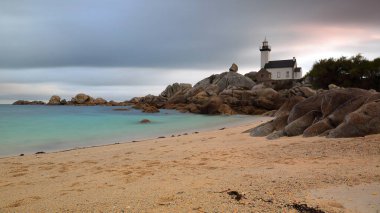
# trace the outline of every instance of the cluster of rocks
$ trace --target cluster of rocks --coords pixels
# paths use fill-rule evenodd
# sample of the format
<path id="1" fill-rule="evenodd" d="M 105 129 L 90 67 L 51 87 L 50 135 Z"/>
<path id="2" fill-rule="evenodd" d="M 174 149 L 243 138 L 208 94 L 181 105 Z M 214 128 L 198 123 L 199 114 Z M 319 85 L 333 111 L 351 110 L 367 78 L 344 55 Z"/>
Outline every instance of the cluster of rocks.
<path id="1" fill-rule="evenodd" d="M 308 88 L 299 86 L 290 90 L 277 91 L 262 84 L 257 84 L 248 77 L 238 73 L 238 65 L 232 64 L 228 71 L 220 74 L 214 74 L 200 81 L 192 87 L 190 84 L 176 83 L 169 85 L 159 96 L 149 95 L 142 97 L 138 97 L 132 98 L 129 102 L 137 107 L 146 106 L 151 106 L 158 109 L 162 108 L 167 109 L 175 109 L 184 112 L 207 114 L 261 114 L 273 110 L 279 109 L 286 99 L 291 96 L 298 95 L 308 97 L 316 92 Z"/>
<path id="2" fill-rule="evenodd" d="M 303 135 L 304 137 L 321 136 L 326 136 L 331 138 L 348 137 L 356 137 L 380 133 L 380 93 L 374 91 L 355 88 L 340 88 L 332 86 L 330 90 L 320 91 L 316 94 L 306 98 L 297 95 L 290 98 L 276 111 L 274 119 L 255 128 L 250 131 L 251 136 L 265 136 L 269 139 L 275 139 L 284 136 L 292 136 Z"/>
<path id="3" fill-rule="evenodd" d="M 69 105 L 92 106 L 96 105 L 113 106 L 120 106 L 131 105 L 136 109 L 149 113 L 159 112 L 160 109 L 174 109 L 184 112 L 207 114 L 262 114 L 274 116 L 274 119 L 251 130 L 251 136 L 265 136 L 270 139 L 274 139 L 284 136 L 291 136 L 302 135 L 306 137 L 314 136 L 343 137 L 363 136 L 369 134 L 380 133 L 380 95 L 377 91 L 352 88 L 340 88 L 332 84 L 329 90 L 314 90 L 299 81 L 289 82 L 283 82 L 277 85 L 263 83 L 257 84 L 252 79 L 252 74 L 244 76 L 238 73 L 238 68 L 237 64 L 232 64 L 229 71 L 212 75 L 200 81 L 193 86 L 185 83 L 175 83 L 168 86 L 159 96 L 151 95 L 136 97 L 124 102 L 107 101 L 101 98 L 95 99 L 88 95 L 82 93 L 78 94 L 69 101 L 62 99 L 58 96 L 52 96 L 47 105 Z M 38 101 L 18 101 L 13 104 L 46 104 Z"/>
<path id="4" fill-rule="evenodd" d="M 105 99 L 101 98 L 94 98 L 90 96 L 83 93 L 79 93 L 69 101 L 65 99 L 61 99 L 61 97 L 56 95 L 54 95 L 49 99 L 48 103 L 46 103 L 42 101 L 29 101 L 19 100 L 13 103 L 13 105 L 64 105 L 68 105 L 89 106 L 101 105 L 106 106 L 126 106 L 127 104 L 126 102 L 106 101 Z"/>
<path id="5" fill-rule="evenodd" d="M 42 101 L 31 101 L 23 100 L 19 100 L 15 102 L 14 101 L 13 105 L 45 105 L 46 103 Z"/>

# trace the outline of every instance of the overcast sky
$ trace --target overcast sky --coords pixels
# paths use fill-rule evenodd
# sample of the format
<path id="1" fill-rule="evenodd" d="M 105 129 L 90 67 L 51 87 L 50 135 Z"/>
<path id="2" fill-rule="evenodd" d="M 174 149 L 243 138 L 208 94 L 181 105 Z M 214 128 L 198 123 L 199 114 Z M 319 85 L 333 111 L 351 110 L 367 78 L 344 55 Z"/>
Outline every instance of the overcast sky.
<path id="1" fill-rule="evenodd" d="M 212 74 L 226 71 L 233 62 L 237 63 L 241 74 L 259 70 L 260 62 L 259 45 L 266 36 L 272 48 L 270 58 L 274 60 L 289 59 L 295 56 L 304 73 L 308 71 L 314 62 L 320 59 L 330 57 L 350 56 L 360 53 L 365 57 L 371 59 L 380 56 L 380 1 L 376 0 L 274 0 L 270 1 L 240 0 L 233 1 L 225 0 L 103 0 L 0 0 L 0 103 L 8 103 L 18 99 L 32 99 L 47 100 L 53 93 L 67 99 L 82 91 L 95 97 L 101 96 L 107 99 L 122 100 L 151 93 L 156 95 L 169 84 L 176 82 L 194 83 Z"/>

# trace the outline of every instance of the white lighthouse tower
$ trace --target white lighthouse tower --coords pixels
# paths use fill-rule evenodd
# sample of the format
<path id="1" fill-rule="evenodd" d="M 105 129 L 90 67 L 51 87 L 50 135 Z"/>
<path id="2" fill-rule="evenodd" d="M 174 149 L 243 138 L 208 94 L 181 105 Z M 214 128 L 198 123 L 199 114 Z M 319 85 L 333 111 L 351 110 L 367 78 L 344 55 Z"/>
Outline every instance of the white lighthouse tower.
<path id="1" fill-rule="evenodd" d="M 269 59 L 269 54 L 271 50 L 271 48 L 268 44 L 268 42 L 265 37 L 265 39 L 262 43 L 262 46 L 260 47 L 261 55 L 261 68 L 264 68 L 265 64 L 268 63 Z"/>

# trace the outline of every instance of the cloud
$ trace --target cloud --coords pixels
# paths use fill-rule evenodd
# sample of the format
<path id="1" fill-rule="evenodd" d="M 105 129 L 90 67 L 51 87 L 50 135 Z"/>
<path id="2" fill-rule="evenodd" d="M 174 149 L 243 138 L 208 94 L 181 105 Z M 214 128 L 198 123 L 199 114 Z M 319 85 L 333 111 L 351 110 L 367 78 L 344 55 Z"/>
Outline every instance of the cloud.
<path id="1" fill-rule="evenodd" d="M 60 1 L 38 0 L 1 0 L 0 5 L 0 84 L 3 85 L 0 96 L 9 99 L 10 84 L 19 85 L 25 90 L 25 97 L 38 97 L 46 91 L 62 92 L 62 94 L 74 93 L 82 88 L 91 92 L 107 91 L 114 86 L 122 90 L 137 87 L 130 91 L 149 93 L 150 86 L 162 88 L 173 82 L 187 82 L 194 83 L 211 74 L 226 71 L 232 62 L 238 63 L 241 73 L 259 69 L 260 64 L 258 47 L 266 35 L 272 47 L 271 58 L 275 60 L 296 57 L 299 65 L 306 71 L 320 58 L 331 57 L 348 56 L 360 53 L 369 58 L 378 57 L 380 16 L 380 1 L 368 0 L 324 0 L 320 1 L 288 0 L 277 1 L 241 0 L 234 2 L 227 0 L 199 0 L 189 1 L 167 0 L 163 1 L 147 0 L 107 0 L 70 0 Z M 58 86 L 59 88 L 42 89 L 42 85 Z M 22 97 L 20 88 L 17 97 Z M 36 88 L 32 85 L 40 85 L 41 89 Z M 125 98 L 121 92 L 119 98 Z M 35 92 L 28 95 L 29 90 Z"/>
<path id="2" fill-rule="evenodd" d="M 358 26 L 379 26 L 380 15 L 376 10 L 380 5 L 377 1 L 326 1 L 322 2 L 302 1 L 241 1 L 234 3 L 227 1 L 180 1 L 168 0 L 163 2 L 151 1 L 129 1 L 115 0 L 111 1 L 89 0 L 48 1 L 40 0 L 33 1 L 5 0 L 0 3 L 0 41 L 2 45 L 0 52 L 0 66 L 4 68 L 57 67 L 66 66 L 121 67 L 200 68 L 210 69 L 224 62 L 238 61 L 242 64 L 253 64 L 246 59 L 241 60 L 249 49 L 255 49 L 266 34 L 280 43 L 289 40 L 292 35 L 291 31 L 287 39 L 276 36 L 276 31 L 283 35 L 291 28 L 300 25 L 333 25 L 350 23 Z"/>

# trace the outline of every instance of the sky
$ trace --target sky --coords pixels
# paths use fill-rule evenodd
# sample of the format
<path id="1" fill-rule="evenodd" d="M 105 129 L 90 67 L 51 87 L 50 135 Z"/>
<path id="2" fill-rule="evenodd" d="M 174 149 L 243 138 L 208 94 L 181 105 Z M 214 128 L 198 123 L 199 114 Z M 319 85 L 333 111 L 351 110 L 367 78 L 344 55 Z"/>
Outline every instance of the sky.
<path id="1" fill-rule="evenodd" d="M 269 59 L 278 60 L 296 58 L 304 73 L 308 72 L 316 61 L 325 58 L 357 55 L 359 53 L 369 59 L 380 57 L 380 1 L 374 0 L 237 0 L 102 0 L 0 0 L 0 103 L 10 103 L 16 100 L 48 100 L 51 95 L 57 95 L 69 99 L 78 93 L 83 92 L 92 96 L 121 101 L 148 94 L 158 95 L 168 85 L 176 82 L 193 84 L 210 75 L 227 71 L 232 62 L 238 64 L 240 74 L 260 70 L 260 55 L 259 46 L 266 36 L 272 48 Z"/>

